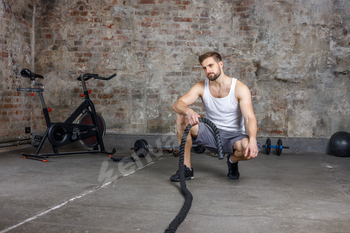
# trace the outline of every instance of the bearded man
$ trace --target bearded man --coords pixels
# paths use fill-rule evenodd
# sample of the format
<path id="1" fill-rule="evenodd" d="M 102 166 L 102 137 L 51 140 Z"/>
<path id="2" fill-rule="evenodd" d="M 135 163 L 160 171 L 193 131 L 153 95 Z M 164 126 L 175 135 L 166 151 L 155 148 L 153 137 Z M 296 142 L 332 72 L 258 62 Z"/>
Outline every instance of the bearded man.
<path id="1" fill-rule="evenodd" d="M 257 157 L 258 153 L 261 148 L 261 144 L 257 142 L 257 123 L 252 104 L 250 90 L 245 84 L 238 80 L 224 74 L 223 69 L 223 62 L 220 54 L 216 52 L 209 52 L 199 56 L 199 61 L 208 79 L 197 83 L 173 105 L 173 109 L 178 113 L 176 121 L 178 139 L 180 144 L 183 133 L 188 124 L 192 126 L 186 142 L 184 155 L 185 173 L 185 179 L 194 179 L 194 171 L 191 165 L 191 152 L 192 144 L 200 145 L 212 152 L 217 153 L 215 139 L 211 128 L 204 123 L 199 122 L 200 115 L 189 107 L 199 98 L 201 97 L 206 114 L 206 118 L 212 121 L 219 129 L 223 152 L 228 155 L 226 159 L 227 160 L 228 170 L 227 178 L 235 180 L 239 179 L 240 175 L 238 168 L 238 162 L 252 159 Z M 179 170 L 169 180 L 176 182 L 180 180 L 179 175 Z"/>

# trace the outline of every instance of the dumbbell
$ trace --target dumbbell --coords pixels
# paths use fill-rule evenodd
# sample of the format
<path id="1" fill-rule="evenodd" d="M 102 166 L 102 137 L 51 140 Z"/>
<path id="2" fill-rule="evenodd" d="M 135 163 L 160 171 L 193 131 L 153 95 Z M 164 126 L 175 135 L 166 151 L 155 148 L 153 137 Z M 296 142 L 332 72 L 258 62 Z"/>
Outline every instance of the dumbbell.
<path id="1" fill-rule="evenodd" d="M 140 139 L 135 141 L 134 145 L 131 149 L 135 151 L 136 154 L 140 157 L 144 157 L 148 155 L 149 151 L 149 146 L 148 142 L 144 139 Z M 179 146 L 169 147 L 171 146 L 164 146 L 161 148 L 153 148 L 153 151 L 156 153 L 160 151 L 166 151 L 170 153 L 174 153 L 172 154 L 176 157 L 180 156 L 179 155 L 179 151 L 174 149 L 175 148 L 179 148 Z M 192 147 L 193 151 L 197 154 L 200 154 L 204 153 L 206 149 L 202 146 L 198 145 L 192 145 Z"/>
<path id="2" fill-rule="evenodd" d="M 163 148 L 153 148 L 153 152 L 158 153 L 160 151 L 167 151 L 169 153 L 173 153 L 174 156 L 177 157 L 179 156 L 179 151 L 174 149 L 173 147 L 165 146 L 161 147 Z"/>
<path id="3" fill-rule="evenodd" d="M 148 142 L 144 139 L 138 139 L 140 140 L 136 140 L 134 144 L 134 147 L 131 148 L 132 151 L 133 149 L 135 153 L 140 157 L 144 157 L 148 155 L 149 151 L 149 146 Z"/>
<path id="4" fill-rule="evenodd" d="M 267 138 L 265 145 L 262 146 L 265 147 L 265 151 L 267 155 L 269 155 L 271 151 L 271 148 L 276 148 L 276 153 L 277 155 L 281 155 L 282 151 L 282 149 L 289 149 L 289 147 L 287 146 L 283 146 L 282 144 L 282 140 L 280 139 L 278 139 L 276 146 L 272 145 L 271 146 L 271 142 L 270 138 Z"/>
<path id="5" fill-rule="evenodd" d="M 134 144 L 134 147 L 131 148 L 132 151 L 133 149 L 135 153 L 140 157 L 144 157 L 148 155 L 149 151 L 149 146 L 148 142 L 144 139 L 138 139 L 140 140 L 136 140 Z M 161 149 L 157 148 L 153 148 L 153 151 L 156 153 L 160 151 L 160 150 L 169 152 L 170 153 L 174 153 L 172 154 L 176 157 L 179 156 L 179 151 L 177 150 L 175 150 L 171 147 L 162 147 Z"/>

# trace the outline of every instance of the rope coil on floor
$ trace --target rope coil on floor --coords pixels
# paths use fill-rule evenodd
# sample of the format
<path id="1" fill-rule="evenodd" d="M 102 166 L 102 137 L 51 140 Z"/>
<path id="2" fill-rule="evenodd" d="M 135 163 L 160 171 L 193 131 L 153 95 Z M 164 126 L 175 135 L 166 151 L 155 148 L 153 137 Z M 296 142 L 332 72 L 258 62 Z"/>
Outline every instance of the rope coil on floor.
<path id="1" fill-rule="evenodd" d="M 193 197 L 190 191 L 186 187 L 184 167 L 184 154 L 185 146 L 188 134 L 192 127 L 189 123 L 183 134 L 181 141 L 179 159 L 179 168 L 180 184 L 181 190 L 185 198 L 184 204 L 179 213 L 170 224 L 169 226 L 165 231 L 165 233 L 175 233 L 179 225 L 183 222 L 187 215 L 191 207 Z M 223 154 L 220 137 L 219 132 L 215 124 L 208 119 L 204 118 L 199 118 L 199 122 L 202 122 L 210 126 L 214 133 L 217 149 L 218 147 L 218 158 L 223 160 Z"/>

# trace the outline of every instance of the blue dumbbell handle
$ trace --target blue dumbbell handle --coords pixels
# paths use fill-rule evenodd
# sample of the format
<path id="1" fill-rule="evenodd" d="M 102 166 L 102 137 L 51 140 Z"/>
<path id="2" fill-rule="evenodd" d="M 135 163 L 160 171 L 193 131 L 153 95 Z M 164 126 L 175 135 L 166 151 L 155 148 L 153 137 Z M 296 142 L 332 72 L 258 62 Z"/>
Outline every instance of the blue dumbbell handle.
<path id="1" fill-rule="evenodd" d="M 280 146 L 279 150 L 280 149 L 284 149 L 282 148 L 286 149 L 289 149 L 289 147 L 284 146 Z M 277 148 L 277 146 L 275 145 L 271 145 L 270 148 Z"/>

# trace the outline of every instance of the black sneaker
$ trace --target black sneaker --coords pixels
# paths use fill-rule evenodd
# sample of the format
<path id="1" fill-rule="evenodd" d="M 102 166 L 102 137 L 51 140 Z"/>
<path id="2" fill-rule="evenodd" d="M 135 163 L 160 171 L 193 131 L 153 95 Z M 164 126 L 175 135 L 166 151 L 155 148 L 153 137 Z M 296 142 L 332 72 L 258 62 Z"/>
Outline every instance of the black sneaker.
<path id="1" fill-rule="evenodd" d="M 193 167 L 191 171 L 186 165 L 184 165 L 185 167 L 185 180 L 195 179 L 194 178 L 194 172 Z M 179 182 L 180 180 L 179 169 L 175 174 L 170 177 L 170 180 L 174 182 Z"/>
<path id="2" fill-rule="evenodd" d="M 230 179 L 236 180 L 239 179 L 240 175 L 239 171 L 238 170 L 238 162 L 236 163 L 231 163 L 229 160 L 231 156 L 232 155 L 228 155 L 227 158 L 228 171 L 227 178 Z"/>

